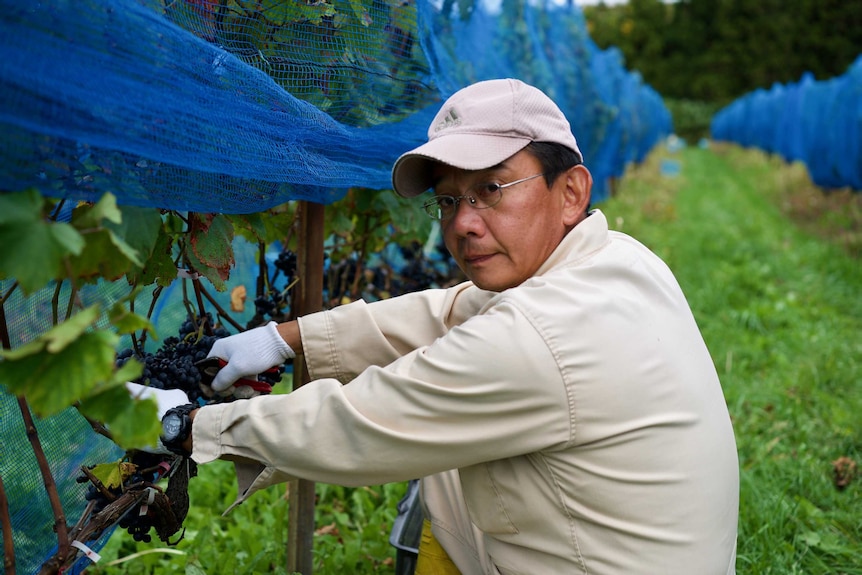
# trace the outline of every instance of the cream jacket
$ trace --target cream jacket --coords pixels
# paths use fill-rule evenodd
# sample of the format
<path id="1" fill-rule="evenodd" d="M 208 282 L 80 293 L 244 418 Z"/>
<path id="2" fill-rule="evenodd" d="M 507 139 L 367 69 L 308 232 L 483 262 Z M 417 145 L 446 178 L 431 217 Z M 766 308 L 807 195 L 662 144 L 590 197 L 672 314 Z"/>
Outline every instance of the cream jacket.
<path id="1" fill-rule="evenodd" d="M 314 380 L 288 395 L 268 396 L 202 408 L 194 421 L 194 459 L 201 464 L 218 458 L 236 461 L 242 496 L 291 476 L 341 485 L 377 485 L 458 469 L 471 518 L 483 533 L 485 548 L 502 574 L 721 575 L 734 572 L 738 509 L 738 460 L 731 422 L 713 362 L 677 281 L 662 260 L 629 236 L 608 230 L 606 218 L 598 209 L 570 232 L 533 278 L 502 293 L 485 292 L 467 283 L 445 290 L 430 290 L 369 304 L 360 301 L 299 320 L 308 367 Z"/>

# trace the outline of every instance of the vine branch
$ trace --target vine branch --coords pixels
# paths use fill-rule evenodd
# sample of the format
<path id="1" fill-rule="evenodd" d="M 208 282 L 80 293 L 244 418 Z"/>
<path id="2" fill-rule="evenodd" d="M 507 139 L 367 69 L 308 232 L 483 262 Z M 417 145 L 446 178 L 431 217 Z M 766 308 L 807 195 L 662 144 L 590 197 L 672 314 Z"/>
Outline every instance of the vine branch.
<path id="1" fill-rule="evenodd" d="M 0 475 L 0 527 L 3 533 L 4 565 L 4 572 L 8 575 L 15 575 L 15 556 L 14 543 L 12 535 L 12 528 L 7 496 L 2 478 Z"/>
<path id="2" fill-rule="evenodd" d="M 26 434 L 33 449 L 55 519 L 54 527 L 58 540 L 58 556 L 65 557 L 69 553 L 70 545 L 68 534 L 68 528 L 56 484 L 53 477 L 46 457 L 39 440 L 35 424 L 26 401 L 24 397 L 17 397 L 18 405 L 25 423 Z"/>
<path id="3" fill-rule="evenodd" d="M 236 329 L 241 332 L 245 329 L 230 316 L 201 284 L 199 286 L 200 292 L 213 306 L 221 317 L 225 319 L 229 323 Z"/>

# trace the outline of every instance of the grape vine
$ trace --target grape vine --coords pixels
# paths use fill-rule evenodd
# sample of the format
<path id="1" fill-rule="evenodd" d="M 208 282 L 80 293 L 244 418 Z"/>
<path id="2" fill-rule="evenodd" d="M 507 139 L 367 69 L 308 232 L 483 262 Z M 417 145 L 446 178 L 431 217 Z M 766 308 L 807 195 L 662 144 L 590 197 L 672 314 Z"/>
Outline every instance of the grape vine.
<path id="1" fill-rule="evenodd" d="M 297 205 L 277 206 L 261 214 L 236 215 L 191 213 L 117 205 L 111 193 L 94 202 L 68 203 L 30 191 L 0 194 L 0 212 L 10 216 L 0 220 L 0 232 L 19 239 L 16 248 L 0 253 L 0 380 L 8 383 L 5 391 L 17 396 L 27 430 L 35 429 L 28 416 L 49 417 L 73 405 L 99 431 L 127 451 L 119 461 L 83 466 L 78 478 L 88 489 L 74 492 L 87 502 L 75 525 L 67 525 L 61 501 L 73 492 L 58 489 L 36 433 L 28 433 L 52 507 L 57 544 L 40 573 L 60 573 L 83 557 L 72 543 L 91 544 L 117 525 L 139 541 L 158 539 L 174 545 L 188 507 L 187 484 L 196 472 L 192 461 L 175 455 L 154 455 L 134 447 L 154 444 L 160 428 L 153 402 L 133 400 L 124 386 L 129 380 L 161 389 L 181 389 L 197 404 L 238 400 L 214 395 L 197 365 L 219 337 L 265 323 L 292 319 L 296 291 L 303 285 L 297 253 Z M 338 206 L 327 207 L 324 234 L 327 239 L 324 275 L 324 308 L 361 298 L 382 299 L 424 287 L 442 287 L 452 281 L 452 263 L 437 246 L 425 254 L 423 240 L 428 237 L 431 222 L 389 192 L 352 189 Z M 221 293 L 235 266 L 233 241 L 240 238 L 259 245 L 259 271 L 253 292 L 254 316 L 243 325 L 230 315 L 243 310 L 244 297 L 231 297 L 230 312 L 204 287 L 206 282 Z M 158 299 L 175 282 L 180 282 L 187 320 L 155 350 L 147 347 L 147 336 L 156 331 L 151 319 Z M 6 317 L 19 294 L 32 300 L 47 293 L 49 314 L 28 316 L 26 339 L 8 329 Z M 81 290 L 98 281 L 129 283 L 128 295 L 113 300 L 107 310 L 97 303 L 85 308 Z M 152 286 L 149 311 L 144 317 L 134 310 L 140 294 Z M 265 383 L 276 384 L 283 374 L 284 366 L 274 377 L 258 376 Z M 11 513 L 0 504 L 0 519 L 5 526 Z M 4 548 L 12 548 L 8 530 L 3 529 Z M 44 265 L 33 266 L 47 254 L 54 258 Z M 131 338 L 131 346 L 120 345 L 122 335 Z M 273 260 L 269 248 L 279 245 L 277 256 Z"/>

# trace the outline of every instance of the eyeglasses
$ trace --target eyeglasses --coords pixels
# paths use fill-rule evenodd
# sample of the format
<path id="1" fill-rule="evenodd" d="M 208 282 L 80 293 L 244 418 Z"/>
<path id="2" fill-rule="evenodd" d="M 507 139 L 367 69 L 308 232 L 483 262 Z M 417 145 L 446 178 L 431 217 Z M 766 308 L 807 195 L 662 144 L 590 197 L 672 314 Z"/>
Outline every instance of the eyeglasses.
<path id="1" fill-rule="evenodd" d="M 466 194 L 460 196 L 438 195 L 423 204 L 423 208 L 428 215 L 437 220 L 445 220 L 454 216 L 461 201 L 466 199 L 469 206 L 475 209 L 483 209 L 492 207 L 501 201 L 503 189 L 546 175 L 541 173 L 504 184 L 493 182 L 484 182 L 471 186 Z"/>

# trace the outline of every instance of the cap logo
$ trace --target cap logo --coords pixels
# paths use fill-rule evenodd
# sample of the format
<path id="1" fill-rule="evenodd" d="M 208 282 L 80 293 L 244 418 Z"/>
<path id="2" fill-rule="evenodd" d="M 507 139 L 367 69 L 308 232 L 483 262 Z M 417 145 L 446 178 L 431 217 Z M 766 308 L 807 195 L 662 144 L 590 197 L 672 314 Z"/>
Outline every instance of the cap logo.
<path id="1" fill-rule="evenodd" d="M 461 125 L 461 120 L 458 116 L 454 109 L 449 109 L 447 113 L 442 120 L 438 122 L 434 129 L 435 133 L 445 129 L 455 127 Z"/>

